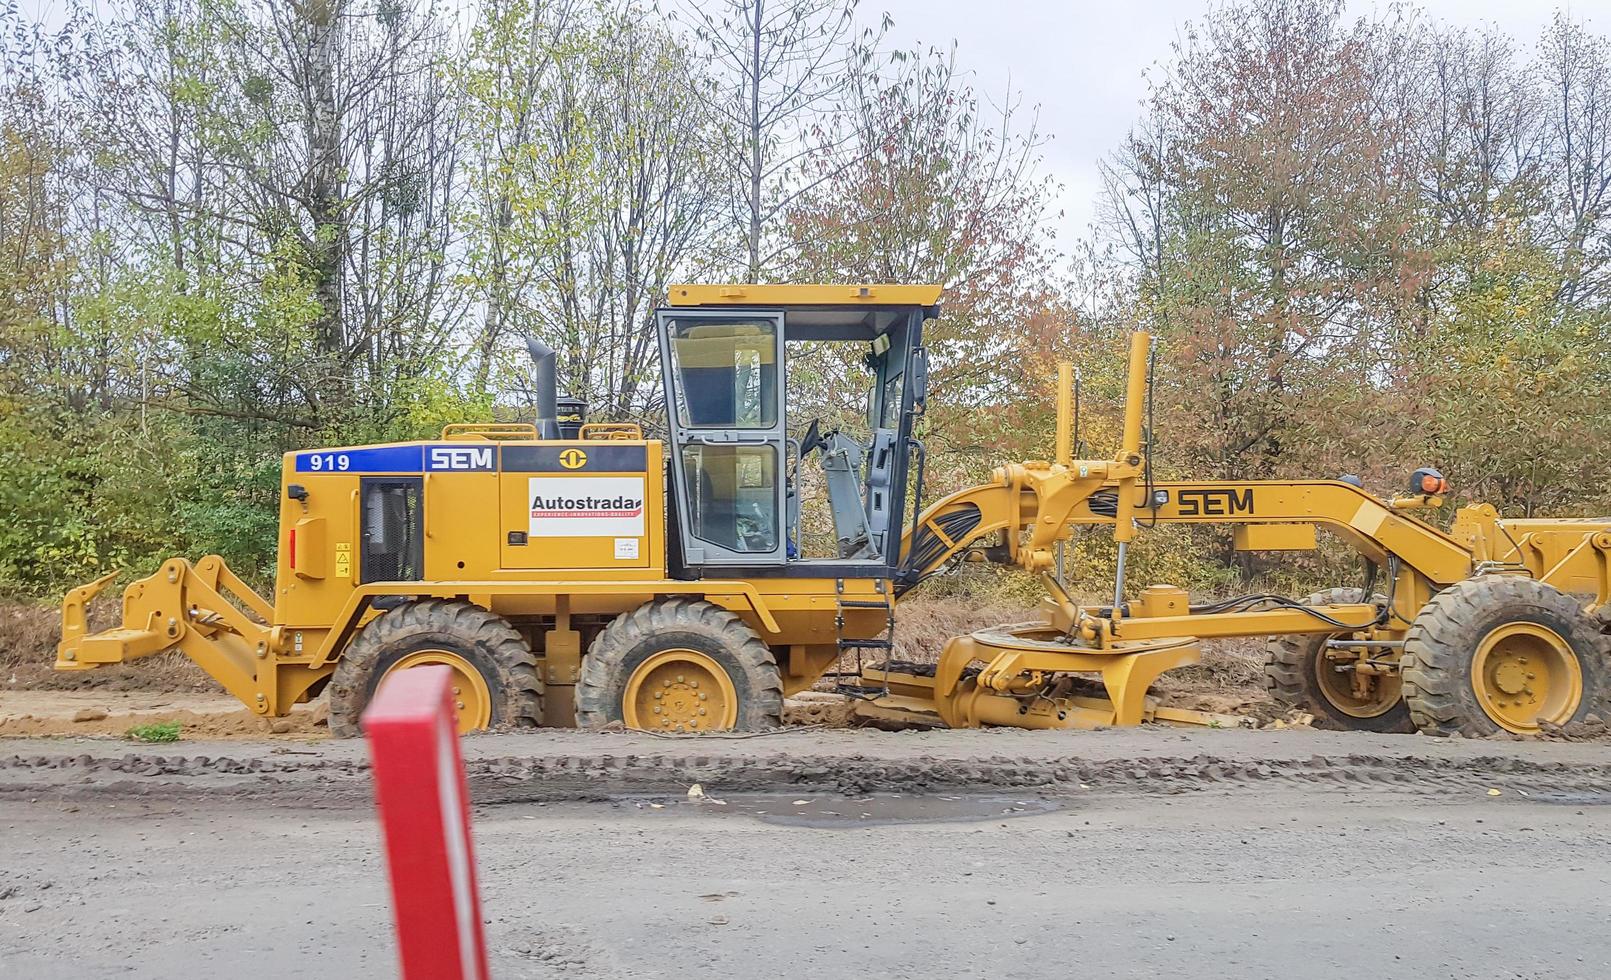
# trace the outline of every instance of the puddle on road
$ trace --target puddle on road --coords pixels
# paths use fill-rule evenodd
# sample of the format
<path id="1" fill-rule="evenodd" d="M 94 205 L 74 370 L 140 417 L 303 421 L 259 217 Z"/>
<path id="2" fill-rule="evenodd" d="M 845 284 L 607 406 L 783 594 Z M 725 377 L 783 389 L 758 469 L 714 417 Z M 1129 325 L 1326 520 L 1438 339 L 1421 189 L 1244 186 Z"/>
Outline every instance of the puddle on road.
<path id="1" fill-rule="evenodd" d="M 697 804 L 703 812 L 746 816 L 779 825 L 825 829 L 931 823 L 959 823 L 996 821 L 1047 813 L 1062 809 L 1059 801 L 1035 798 L 993 795 L 928 795 L 874 794 L 862 797 L 848 797 L 818 794 L 737 794 L 723 798 L 719 804 L 709 800 Z"/>

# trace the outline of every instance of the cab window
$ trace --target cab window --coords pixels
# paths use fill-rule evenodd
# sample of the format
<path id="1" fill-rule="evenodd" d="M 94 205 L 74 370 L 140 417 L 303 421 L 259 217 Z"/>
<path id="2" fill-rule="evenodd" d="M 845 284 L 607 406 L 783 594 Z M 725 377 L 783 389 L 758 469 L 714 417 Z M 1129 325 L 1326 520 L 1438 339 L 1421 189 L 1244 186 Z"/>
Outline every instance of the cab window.
<path id="1" fill-rule="evenodd" d="M 697 319 L 674 319 L 669 331 L 678 418 L 683 427 L 726 429 L 770 429 L 777 425 L 777 403 L 776 324 L 770 320 L 748 321 Z"/>

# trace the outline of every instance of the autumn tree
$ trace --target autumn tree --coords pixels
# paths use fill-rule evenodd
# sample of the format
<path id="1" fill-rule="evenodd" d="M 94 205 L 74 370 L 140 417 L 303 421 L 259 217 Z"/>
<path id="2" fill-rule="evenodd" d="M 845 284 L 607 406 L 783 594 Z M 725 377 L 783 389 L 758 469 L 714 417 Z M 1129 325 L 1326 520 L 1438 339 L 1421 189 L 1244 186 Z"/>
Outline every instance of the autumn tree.
<path id="1" fill-rule="evenodd" d="M 1024 388 L 1042 378 L 1049 362 L 1036 356 L 1048 316 L 1068 327 L 1047 284 L 1052 260 L 1044 224 L 1054 188 L 1041 171 L 1040 140 L 1032 118 L 1010 91 L 996 104 L 977 93 L 957 71 L 953 54 L 934 51 L 898 53 L 887 72 L 866 64 L 850 73 L 846 121 L 850 166 L 828 159 L 806 174 L 814 184 L 790 209 L 791 278 L 802 281 L 933 283 L 945 286 L 944 315 L 925 338 L 932 360 L 930 437 L 932 458 L 955 463 L 947 472 L 956 477 L 1022 441 L 1014 414 Z M 819 371 L 835 371 L 801 393 L 831 398 L 862 390 L 853 364 L 822 364 Z M 824 404 L 822 410 L 846 414 L 855 406 Z"/>
<path id="2" fill-rule="evenodd" d="M 466 284 L 483 309 L 476 344 L 475 377 L 479 387 L 487 384 L 499 346 L 509 331 L 529 329 L 529 325 L 516 322 L 519 298 L 532 282 L 531 255 L 548 242 L 532 240 L 537 227 L 529 221 L 528 200 L 533 189 L 527 166 L 553 73 L 566 55 L 567 39 L 580 5 L 569 0 L 553 3 L 489 0 L 481 5 L 470 36 L 467 60 L 447 68 L 461 94 L 468 151 L 465 156 L 466 196 L 455 219 L 466 233 Z"/>
<path id="3" fill-rule="evenodd" d="M 1561 300 L 1577 310 L 1594 301 L 1604 302 L 1611 287 L 1611 41 L 1558 13 L 1540 43 L 1540 56 L 1536 71 L 1543 84 L 1545 167 L 1549 173 L 1554 207 L 1545 212 L 1550 246 L 1563 257 Z"/>
<path id="4" fill-rule="evenodd" d="M 1128 149 L 1109 165 L 1110 209 L 1123 249 L 1139 261 L 1145 322 L 1154 325 L 1167 340 L 1177 407 L 1168 437 L 1175 459 L 1195 473 L 1265 478 L 1291 471 L 1287 445 L 1335 443 L 1346 436 L 1343 420 L 1369 423 L 1372 417 L 1349 402 L 1382 404 L 1376 387 L 1387 325 L 1417 285 L 1424 259 L 1407 233 L 1412 186 L 1403 148 L 1410 116 L 1399 89 L 1406 72 L 1394 69 L 1394 26 L 1343 20 L 1340 3 L 1272 0 L 1220 10 L 1186 32 Z M 1326 405 L 1326 414 L 1307 419 L 1292 410 L 1296 404 Z"/>
<path id="5" fill-rule="evenodd" d="M 478 345 L 489 363 L 502 350 L 511 366 L 507 376 L 518 391 L 527 373 L 519 335 L 540 337 L 559 350 L 561 386 L 609 418 L 644 418 L 659 408 L 659 389 L 653 313 L 673 277 L 697 277 L 708 267 L 723 176 L 715 159 L 718 134 L 695 100 L 701 71 L 688 45 L 635 7 L 524 7 L 494 3 L 472 40 L 472 57 L 459 75 L 469 109 L 471 207 L 462 212 L 470 259 L 469 283 L 489 311 Z"/>

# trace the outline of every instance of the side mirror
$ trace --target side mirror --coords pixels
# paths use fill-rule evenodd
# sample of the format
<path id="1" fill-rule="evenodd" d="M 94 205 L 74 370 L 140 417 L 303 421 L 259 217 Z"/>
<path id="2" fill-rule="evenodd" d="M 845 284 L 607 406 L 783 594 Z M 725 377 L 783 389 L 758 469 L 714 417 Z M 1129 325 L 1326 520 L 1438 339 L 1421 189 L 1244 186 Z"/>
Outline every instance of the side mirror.
<path id="1" fill-rule="evenodd" d="M 927 349 L 919 347 L 911 351 L 911 365 L 909 371 L 913 408 L 914 412 L 921 414 L 925 409 L 929 377 Z"/>
<path id="2" fill-rule="evenodd" d="M 825 441 L 820 434 L 820 419 L 813 419 L 809 424 L 807 429 L 800 441 L 799 455 L 802 460 L 824 445 Z"/>

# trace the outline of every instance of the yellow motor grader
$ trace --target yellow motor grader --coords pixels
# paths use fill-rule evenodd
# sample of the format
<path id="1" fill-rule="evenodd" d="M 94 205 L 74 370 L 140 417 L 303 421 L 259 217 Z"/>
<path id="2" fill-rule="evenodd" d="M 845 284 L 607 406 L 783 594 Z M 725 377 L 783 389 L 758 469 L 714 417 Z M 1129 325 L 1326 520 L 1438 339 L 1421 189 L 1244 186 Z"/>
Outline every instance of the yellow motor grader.
<path id="1" fill-rule="evenodd" d="M 552 349 L 532 341 L 539 406 L 534 424 L 450 425 L 434 440 L 289 452 L 282 463 L 278 568 L 272 598 L 259 597 L 216 556 L 173 560 L 125 589 L 121 626 L 90 633 L 85 608 L 116 572 L 67 595 L 56 667 L 75 671 L 181 649 L 257 714 L 274 717 L 323 692 L 335 735 L 356 734 L 360 714 L 386 674 L 426 663 L 452 668 L 460 727 L 612 725 L 674 733 L 777 726 L 785 696 L 811 687 L 850 650 L 887 652 L 848 685 L 867 716 L 972 725 L 1067 728 L 1228 719 L 1159 706 L 1146 692 L 1162 672 L 1197 661 L 1204 637 L 1270 636 L 1268 680 L 1276 694 L 1337 725 L 1382 731 L 1527 733 L 1579 719 L 1598 706 L 1607 653 L 1601 614 L 1611 593 L 1611 521 L 1503 520 L 1485 504 L 1461 508 L 1448 533 L 1416 518 L 1417 509 L 1440 504 L 1445 485 L 1434 471 L 1418 471 L 1408 495 L 1380 500 L 1349 480 L 1153 482 L 1142 416 L 1150 337 L 1132 335 L 1122 443 L 1112 460 L 1072 459 L 1070 384 L 1060 379 L 1055 459 L 1000 466 L 989 482 L 923 505 L 924 450 L 913 429 L 928 400 L 924 325 L 940 313 L 936 286 L 675 285 L 657 315 L 668 437 L 648 440 L 636 425 L 585 422 L 576 404 L 559 414 Z M 1161 523 L 1229 523 L 1242 550 L 1312 550 L 1321 528 L 1355 548 L 1381 585 L 1334 589 L 1301 602 L 1265 594 L 1199 603 L 1172 585 L 1125 591 L 1126 552 L 1138 529 Z M 1006 562 L 1041 574 L 1049 590 L 1043 620 L 954 637 L 930 666 L 888 660 L 899 598 L 934 574 L 970 558 Z M 868 373 L 866 424 L 834 429 L 797 417 L 786 368 L 792 357 L 839 343 L 860 352 Z M 1111 527 L 1119 549 L 1112 601 L 1082 605 L 1053 573 L 1057 545 L 1087 527 Z M 815 486 L 834 528 L 815 555 L 802 536 L 801 507 Z"/>

